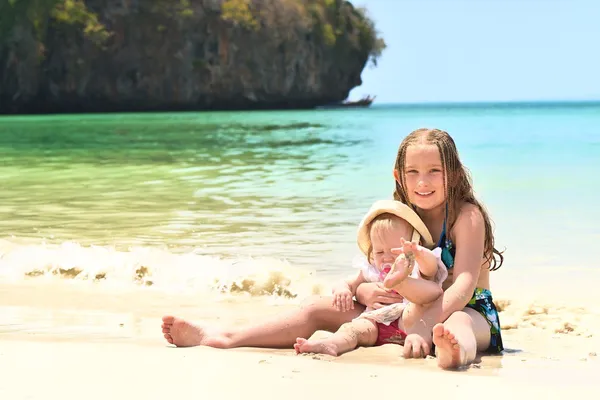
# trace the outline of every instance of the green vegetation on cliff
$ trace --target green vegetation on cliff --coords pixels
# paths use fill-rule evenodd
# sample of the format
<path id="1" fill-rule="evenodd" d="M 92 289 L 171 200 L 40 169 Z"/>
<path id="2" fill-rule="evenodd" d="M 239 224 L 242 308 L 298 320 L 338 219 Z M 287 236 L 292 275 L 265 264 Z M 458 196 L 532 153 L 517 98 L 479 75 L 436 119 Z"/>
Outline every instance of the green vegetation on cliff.
<path id="1" fill-rule="evenodd" d="M 107 38 L 109 34 L 103 24 L 98 21 L 98 16 L 89 10 L 83 0 L 4 0 L 0 6 L 0 40 L 4 39 L 9 32 L 15 25 L 27 21 L 33 25 L 37 37 L 42 41 L 49 22 L 56 22 L 71 25 L 78 25 L 89 38 L 99 43 Z"/>
<path id="2" fill-rule="evenodd" d="M 362 49 L 369 49 L 372 61 L 375 62 L 385 47 L 385 41 L 377 35 L 373 21 L 368 18 L 365 9 L 351 7 L 345 0 L 279 0 L 289 13 L 303 16 L 305 24 L 317 31 L 321 39 L 329 46 L 333 46 L 340 37 L 347 37 Z M 88 38 L 97 44 L 103 43 L 112 33 L 98 20 L 98 15 L 87 7 L 85 0 L 3 0 L 0 4 L 0 40 L 4 39 L 12 28 L 18 23 L 27 21 L 33 25 L 38 39 L 42 41 L 49 23 L 56 22 L 61 24 L 78 26 Z M 260 7 L 269 3 L 259 0 L 221 0 L 221 19 L 251 30 L 261 29 L 261 20 L 268 20 L 269 7 Z M 168 14 L 173 7 L 180 16 L 193 16 L 193 10 L 189 0 L 153 0 L 156 4 L 156 10 Z M 269 25 L 263 27 L 269 30 Z"/>
<path id="3" fill-rule="evenodd" d="M 289 15 L 300 15 L 307 26 L 316 30 L 321 40 L 329 46 L 334 46 L 340 37 L 345 37 L 354 42 L 355 45 L 363 49 L 369 49 L 372 60 L 375 64 L 377 59 L 385 48 L 385 41 L 378 36 L 373 21 L 368 17 L 364 8 L 355 9 L 347 1 L 341 0 L 280 0 Z M 251 0 L 223 0 L 221 8 L 223 20 L 228 21 L 252 30 L 257 30 L 261 28 L 261 20 L 267 20 L 264 15 L 269 13 L 269 8 L 259 8 L 261 1 Z"/>
<path id="4" fill-rule="evenodd" d="M 385 47 L 366 11 L 340 0 L 0 0 L 0 112 L 61 111 L 194 109 L 307 108 L 344 100 L 351 89 L 361 84 L 360 74 L 368 61 L 375 63 Z"/>

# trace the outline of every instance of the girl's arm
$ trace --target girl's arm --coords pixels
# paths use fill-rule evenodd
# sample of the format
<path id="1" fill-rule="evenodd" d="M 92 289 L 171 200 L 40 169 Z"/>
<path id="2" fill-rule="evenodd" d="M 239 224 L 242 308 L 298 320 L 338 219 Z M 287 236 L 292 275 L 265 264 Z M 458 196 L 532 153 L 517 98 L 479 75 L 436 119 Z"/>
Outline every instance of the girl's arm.
<path id="1" fill-rule="evenodd" d="M 453 312 L 460 311 L 465 307 L 472 297 L 478 281 L 483 259 L 485 232 L 485 228 L 483 216 L 477 207 L 470 204 L 463 206 L 457 219 L 453 229 L 453 233 L 456 252 L 454 263 L 454 282 L 443 294 L 442 310 L 439 318 L 439 322 L 445 321 Z"/>
<path id="2" fill-rule="evenodd" d="M 483 217 L 476 206 L 468 204 L 463 206 L 452 231 L 454 242 L 457 248 L 454 263 L 454 282 L 443 294 L 440 301 L 426 311 L 420 323 L 415 324 L 407 329 L 408 335 L 406 339 L 403 351 L 404 357 L 409 358 L 413 357 L 417 358 L 429 354 L 430 350 L 432 328 L 435 324 L 444 322 L 452 313 L 463 310 L 472 297 L 478 281 L 483 259 L 485 228 Z"/>

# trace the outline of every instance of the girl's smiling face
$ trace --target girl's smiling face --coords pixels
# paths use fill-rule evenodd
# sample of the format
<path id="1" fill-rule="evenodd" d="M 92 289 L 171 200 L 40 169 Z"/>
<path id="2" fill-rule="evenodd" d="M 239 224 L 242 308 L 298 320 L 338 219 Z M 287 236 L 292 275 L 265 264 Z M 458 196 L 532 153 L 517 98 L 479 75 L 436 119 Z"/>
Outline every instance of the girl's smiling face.
<path id="1" fill-rule="evenodd" d="M 417 207 L 424 210 L 430 210 L 438 207 L 444 204 L 446 199 L 446 187 L 445 176 L 439 150 L 436 145 L 426 144 L 414 144 L 407 147 L 404 170 L 406 189 L 409 201 Z M 398 170 L 393 171 L 396 179 L 399 182 Z"/>

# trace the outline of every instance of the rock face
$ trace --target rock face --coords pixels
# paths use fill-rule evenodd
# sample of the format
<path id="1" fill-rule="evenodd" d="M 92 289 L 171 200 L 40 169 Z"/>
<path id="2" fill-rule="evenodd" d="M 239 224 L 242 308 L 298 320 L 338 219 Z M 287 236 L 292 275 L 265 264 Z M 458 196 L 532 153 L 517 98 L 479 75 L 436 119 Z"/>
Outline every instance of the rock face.
<path id="1" fill-rule="evenodd" d="M 50 19 L 41 36 L 28 19 L 18 20 L 0 40 L 0 113 L 88 112 L 180 110 L 309 108 L 346 99 L 351 89 L 361 84 L 361 72 L 374 52 L 377 40 L 372 23 L 349 3 L 335 0 L 275 0 L 229 1 L 250 13 L 250 18 L 234 7 L 226 16 L 225 0 L 192 0 L 179 2 L 175 0 L 86 0 L 85 4 L 110 35 L 103 41 L 93 40 L 85 33 L 83 25 Z"/>

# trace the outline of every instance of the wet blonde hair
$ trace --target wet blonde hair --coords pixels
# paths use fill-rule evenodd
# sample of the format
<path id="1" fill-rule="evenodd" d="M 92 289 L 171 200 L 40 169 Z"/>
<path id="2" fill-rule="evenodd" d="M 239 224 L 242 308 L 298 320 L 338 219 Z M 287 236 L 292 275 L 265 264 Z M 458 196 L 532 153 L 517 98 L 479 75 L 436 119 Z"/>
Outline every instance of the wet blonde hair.
<path id="1" fill-rule="evenodd" d="M 446 235 L 448 235 L 457 219 L 462 203 L 474 204 L 480 211 L 483 217 L 485 226 L 484 255 L 485 263 L 489 263 L 489 270 L 494 271 L 501 267 L 504 257 L 494 246 L 494 236 L 490 218 L 483 204 L 475 198 L 472 185 L 472 179 L 469 172 L 460 161 L 459 155 L 454 141 L 447 132 L 437 129 L 420 128 L 410 133 L 402 142 L 399 147 L 394 167 L 400 177 L 400 183 L 395 183 L 394 199 L 403 202 L 416 210 L 415 206 L 410 203 L 406 188 L 405 172 L 406 152 L 409 146 L 419 144 L 435 145 L 439 151 L 444 177 L 447 206 L 448 205 Z"/>
<path id="2" fill-rule="evenodd" d="M 411 235 L 413 234 L 414 228 L 410 223 L 394 214 L 388 213 L 382 213 L 373 219 L 369 224 L 367 229 L 369 233 L 369 245 L 367 253 L 367 258 L 371 263 L 373 259 L 372 257 L 373 245 L 371 239 L 371 235 L 374 230 L 386 229 L 390 229 L 404 227 L 409 227 L 411 230 Z M 406 240 L 409 241 L 412 236 L 409 236 Z"/>

